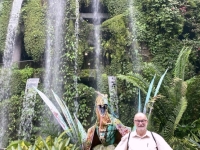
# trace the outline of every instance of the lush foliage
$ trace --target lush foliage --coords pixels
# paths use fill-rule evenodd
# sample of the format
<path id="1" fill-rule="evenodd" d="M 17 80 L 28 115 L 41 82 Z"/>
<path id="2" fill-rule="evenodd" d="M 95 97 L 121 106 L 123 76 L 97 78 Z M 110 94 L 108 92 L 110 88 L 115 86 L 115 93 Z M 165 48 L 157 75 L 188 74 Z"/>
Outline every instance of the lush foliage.
<path id="1" fill-rule="evenodd" d="M 12 0 L 5 0 L 1 2 L 1 6 L 2 5 L 0 9 L 0 53 L 2 54 L 4 50 L 5 46 L 6 37 L 7 33 L 7 27 L 9 19 L 9 16 L 12 4 Z"/>
<path id="2" fill-rule="evenodd" d="M 62 57 L 59 64 L 63 91 L 62 99 L 65 101 L 71 112 L 76 114 L 81 121 L 85 128 L 90 127 L 93 122 L 95 114 L 93 109 L 95 97 L 94 91 L 98 88 L 102 93 L 110 95 L 108 87 L 108 76 L 111 75 L 117 76 L 117 93 L 119 104 L 119 113 L 120 119 L 125 125 L 132 126 L 132 116 L 137 112 L 138 98 L 138 87 L 141 89 L 143 106 L 149 84 L 156 73 L 155 84 L 159 83 L 159 78 L 168 67 L 169 69 L 162 86 L 160 88 L 158 96 L 152 98 L 148 106 L 153 109 L 151 121 L 150 125 L 153 126 L 153 130 L 163 135 L 173 147 L 175 149 L 180 149 L 184 146 L 186 150 L 195 148 L 195 142 L 199 142 L 199 110 L 200 106 L 199 99 L 199 88 L 198 84 L 200 76 L 192 77 L 198 74 L 200 62 L 200 46 L 199 42 L 200 32 L 200 4 L 199 0 L 135 0 L 133 4 L 126 0 L 100 0 L 104 9 L 110 16 L 106 21 L 102 22 L 100 30 L 101 40 L 101 73 L 97 72 L 95 64 L 96 58 L 94 39 L 94 32 L 95 26 L 82 18 L 77 18 L 76 0 L 66 0 L 66 9 L 64 23 L 65 46 L 62 50 Z M 44 55 L 45 43 L 45 29 L 46 23 L 45 19 L 46 5 L 47 0 L 24 0 L 22 8 L 22 19 L 20 23 L 20 31 L 22 39 L 22 48 L 34 61 L 39 62 Z M 41 83 L 39 88 L 43 89 L 42 85 L 44 81 L 41 73 L 32 68 L 27 67 L 24 69 L 14 70 L 12 75 L 11 86 L 12 97 L 8 100 L 4 102 L 0 102 L 1 107 L 4 105 L 8 110 L 7 118 L 9 118 L 8 132 L 6 136 L 9 136 L 11 140 L 17 139 L 23 99 L 26 80 L 31 77 L 41 77 Z M 68 139 L 62 138 L 60 143 L 54 139 L 61 130 L 53 123 L 50 115 L 44 119 L 42 115 L 51 112 L 44 105 L 41 100 L 37 96 L 34 108 L 33 127 L 29 141 L 34 142 L 36 139 L 42 143 L 44 149 L 52 148 L 46 140 L 47 146 L 42 138 L 37 139 L 37 135 L 52 135 L 49 139 L 60 144 Z M 12 1 L 4 0 L 0 12 L 0 52 L 3 53 L 10 8 Z M 150 63 L 145 63 L 141 62 L 137 74 L 134 69 L 137 65 L 133 56 L 136 51 L 147 56 Z M 193 47 L 186 53 L 182 53 L 183 59 L 177 59 L 183 45 Z M 85 6 L 91 7 L 91 0 L 80 0 L 79 5 L 85 4 Z M 21 144 L 21 149 L 24 142 L 19 140 L 12 146 L 16 147 Z M 30 148 L 34 149 L 34 145 L 27 144 L 27 149 Z M 151 92 L 156 92 L 154 87 Z M 139 62 L 141 58 L 137 55 Z M 136 42 L 134 38 L 137 38 L 138 43 Z M 97 76 L 101 77 L 100 81 Z M 191 142 L 190 138 L 195 141 Z M 130 14 L 133 10 L 134 14 Z M 189 61 L 185 59 L 189 57 Z"/>
<path id="3" fill-rule="evenodd" d="M 34 144 L 32 144 L 28 142 L 22 140 L 16 141 L 11 142 L 9 146 L 8 145 L 7 150 L 21 150 L 19 149 L 28 150 L 50 150 L 54 149 L 61 150 L 77 150 L 78 148 L 74 145 L 70 143 L 70 139 L 65 137 L 64 136 L 65 132 L 58 137 L 52 138 L 54 137 L 48 136 L 46 139 L 46 140 L 41 137 L 39 137 L 35 140 Z"/>
<path id="4" fill-rule="evenodd" d="M 137 19 L 137 23 L 136 23 L 138 31 L 137 33 L 139 42 L 140 41 L 142 41 L 146 42 L 151 53 L 154 57 L 154 61 L 158 64 L 160 64 L 166 68 L 168 67 L 172 68 L 175 64 L 174 59 L 178 56 L 179 50 L 180 48 L 181 50 L 181 42 L 178 38 L 178 36 L 182 33 L 184 22 L 184 18 L 180 11 L 179 10 L 178 1 L 169 1 L 171 0 L 163 1 L 162 0 L 156 1 L 150 1 L 144 0 L 142 1 L 137 1 L 135 2 L 137 13 L 136 17 Z M 167 56 L 165 55 L 167 52 Z"/>
<path id="5" fill-rule="evenodd" d="M 108 9 L 108 11 L 111 16 L 112 17 L 116 15 L 118 15 L 124 13 L 127 9 L 129 5 L 129 1 L 125 0 L 118 0 L 117 2 L 114 0 L 102 0 L 102 2 Z"/>
<path id="6" fill-rule="evenodd" d="M 43 4 L 42 5 L 41 0 L 29 0 L 31 1 L 26 1 L 26 2 L 23 8 L 23 14 L 24 32 L 24 44 L 27 54 L 32 57 L 34 61 L 39 61 L 41 58 L 42 54 L 44 54 L 45 44 L 45 32 L 46 34 L 45 27 L 46 24 L 45 19 L 45 4 Z"/>

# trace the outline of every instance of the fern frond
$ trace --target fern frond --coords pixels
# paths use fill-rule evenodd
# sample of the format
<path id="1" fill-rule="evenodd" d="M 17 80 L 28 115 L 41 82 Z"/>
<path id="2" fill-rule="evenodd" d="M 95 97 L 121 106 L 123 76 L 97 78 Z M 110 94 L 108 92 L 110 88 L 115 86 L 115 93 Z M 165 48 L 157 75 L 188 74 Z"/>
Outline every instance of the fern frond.
<path id="1" fill-rule="evenodd" d="M 159 69 L 156 65 L 150 62 L 151 63 L 144 63 L 144 65 L 142 69 L 144 74 L 147 72 L 151 74 L 153 76 L 155 74 L 159 76 L 161 76 L 163 74 L 163 70 Z"/>
<path id="2" fill-rule="evenodd" d="M 172 83 L 171 85 L 171 89 L 170 87 L 169 94 L 170 92 L 169 96 L 174 105 L 176 105 L 182 97 L 184 97 L 186 93 L 187 89 L 187 83 L 182 80 L 183 79 L 178 78 L 174 78 Z"/>
<path id="3" fill-rule="evenodd" d="M 178 58 L 175 65 L 174 76 L 179 78 L 183 80 L 184 80 L 184 78 L 185 68 L 188 62 L 188 58 L 191 52 L 191 48 L 185 47 L 183 47 L 179 54 Z"/>
<path id="4" fill-rule="evenodd" d="M 183 114 L 185 111 L 187 107 L 187 102 L 186 97 L 182 97 L 182 99 L 180 101 L 179 105 L 178 105 L 176 110 L 175 108 L 174 114 L 176 115 L 176 119 L 174 123 L 174 127 L 173 130 L 175 131 L 176 128 L 181 119 Z"/>
<path id="5" fill-rule="evenodd" d="M 147 92 L 148 87 L 149 83 L 147 80 L 140 75 L 139 74 L 127 75 L 123 75 L 119 74 L 118 76 L 117 74 L 117 78 L 122 79 L 120 80 L 125 80 L 130 83 L 131 83 L 135 86 L 139 88 L 140 90 L 146 94 Z"/>
<path id="6" fill-rule="evenodd" d="M 168 141 L 173 150 L 198 150 L 198 149 L 197 145 L 193 144 L 191 141 L 186 138 L 181 139 L 174 137 L 173 137 Z"/>
<path id="7" fill-rule="evenodd" d="M 165 126 L 163 131 L 164 137 L 168 140 L 172 137 L 174 136 L 174 132 L 177 126 L 180 121 L 182 116 L 186 109 L 187 105 L 187 101 L 185 97 L 182 97 L 178 104 L 176 106 L 173 111 L 170 115 L 170 116 Z"/>

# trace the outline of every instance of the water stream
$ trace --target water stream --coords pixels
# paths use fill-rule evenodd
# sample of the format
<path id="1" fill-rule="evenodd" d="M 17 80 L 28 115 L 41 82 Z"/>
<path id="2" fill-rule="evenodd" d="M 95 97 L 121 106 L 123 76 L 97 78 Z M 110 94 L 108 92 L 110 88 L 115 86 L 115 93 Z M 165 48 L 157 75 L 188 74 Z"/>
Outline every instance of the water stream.
<path id="1" fill-rule="evenodd" d="M 61 74 L 60 67 L 62 62 L 62 58 L 64 46 L 64 33 L 65 18 L 66 0 L 47 0 L 47 7 L 46 18 L 47 22 L 46 27 L 46 38 L 45 59 L 45 71 L 43 77 L 44 75 L 44 92 L 50 100 L 54 103 L 57 108 L 60 108 L 54 100 L 51 90 L 52 90 L 61 98 L 63 93 L 62 88 L 62 81 L 63 77 Z M 56 120 L 53 117 L 47 106 L 45 105 L 43 111 L 41 115 L 43 119 L 42 120 L 41 125 L 42 123 L 42 129 L 40 130 L 47 130 L 46 125 L 48 124 L 53 127 L 56 127 L 58 124 Z"/>
<path id="2" fill-rule="evenodd" d="M 101 19 L 99 14 L 100 8 L 101 10 L 100 5 L 100 1 L 98 0 L 93 0 L 92 6 L 93 12 L 93 17 L 94 33 L 94 42 L 95 54 L 96 54 L 95 56 L 96 60 L 95 62 L 97 78 L 97 90 L 100 91 L 102 82 L 102 65 L 101 60 L 102 62 L 101 57 L 101 48 L 100 44 L 101 44 L 100 38 L 101 34 L 100 29 Z"/>
<path id="3" fill-rule="evenodd" d="M 14 0 L 13 2 L 9 20 L 7 31 L 5 46 L 3 57 L 3 66 L 1 72 L 0 79 L 1 89 L 0 93 L 1 97 L 0 96 L 0 101 L 2 101 L 9 98 L 10 94 L 10 80 L 12 72 L 11 71 L 13 63 L 13 57 L 15 42 L 17 34 L 17 30 L 19 22 L 20 12 L 23 0 Z M 6 111 L 5 107 L 1 109 L 0 120 L 0 127 L 1 125 L 0 132 L 0 147 L 3 147 L 6 143 L 7 142 L 6 135 L 7 126 L 8 122 L 6 116 L 5 118 Z"/>
<path id="4" fill-rule="evenodd" d="M 35 109 L 34 111 L 36 100 L 35 101 L 37 92 L 33 89 L 33 87 L 38 88 L 39 78 L 29 78 L 26 83 L 25 94 L 23 102 L 23 109 L 22 109 L 20 122 L 19 129 L 19 138 L 22 139 L 26 140 L 30 140 L 32 131 L 33 125 L 32 121 L 35 114 Z"/>
<path id="5" fill-rule="evenodd" d="M 60 66 L 64 43 L 64 34 L 63 36 L 64 30 L 65 11 L 66 1 L 64 0 L 48 0 L 47 18 L 47 28 L 46 33 L 47 31 L 46 41 L 45 60 L 45 69 L 44 80 L 44 84 L 45 94 L 49 93 L 52 88 L 56 93 L 57 93 L 59 97 L 62 95 L 62 88 L 61 84 L 62 80 L 60 72 Z"/>
<path id="6" fill-rule="evenodd" d="M 140 50 L 137 40 L 137 34 L 136 21 L 136 17 L 137 13 L 134 6 L 134 0 L 129 0 L 129 19 L 130 21 L 129 26 L 131 33 L 132 37 L 132 41 L 130 49 L 130 53 L 132 60 L 133 68 L 133 72 L 136 73 L 140 73 L 141 67 L 141 61 Z M 134 106 L 137 110 L 138 108 L 138 112 L 141 112 L 141 104 L 140 89 L 138 92 L 138 97 L 135 98 L 135 101 L 138 102 L 138 107 L 137 109 L 134 105 L 133 108 Z"/>
<path id="7" fill-rule="evenodd" d="M 138 73 L 139 73 L 139 72 L 141 68 L 139 50 L 139 48 L 137 40 L 136 22 L 136 14 L 137 12 L 135 11 L 134 4 L 134 0 L 129 0 L 129 21 L 130 19 L 129 27 L 131 31 L 132 38 L 132 42 L 130 52 L 132 57 L 132 61 L 134 65 L 133 66 L 133 72 Z"/>
<path id="8" fill-rule="evenodd" d="M 75 72 L 74 77 L 75 75 L 74 80 L 74 85 L 76 92 L 76 98 L 74 102 L 76 114 L 78 111 L 79 105 L 77 99 L 78 95 L 77 84 L 78 86 L 77 75 L 77 64 L 78 66 L 77 61 L 77 57 L 78 49 L 79 41 L 78 43 L 79 38 L 78 34 L 79 36 L 79 0 L 76 0 L 76 10 L 75 14 L 76 13 L 75 28 L 75 40 L 76 38 L 75 43 L 75 61 L 74 70 Z"/>
<path id="9" fill-rule="evenodd" d="M 2 0 L 0 0 L 0 13 L 2 9 Z"/>

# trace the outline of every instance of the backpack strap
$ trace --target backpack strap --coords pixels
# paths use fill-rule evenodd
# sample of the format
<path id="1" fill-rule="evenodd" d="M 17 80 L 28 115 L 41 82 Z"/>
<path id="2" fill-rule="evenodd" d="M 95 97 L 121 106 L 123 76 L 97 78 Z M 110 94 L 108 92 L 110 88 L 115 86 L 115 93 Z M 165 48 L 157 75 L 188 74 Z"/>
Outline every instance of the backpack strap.
<path id="1" fill-rule="evenodd" d="M 127 144 L 127 150 L 129 149 L 129 143 L 128 145 L 129 141 L 129 140 L 131 132 L 130 132 L 128 137 Z"/>
<path id="2" fill-rule="evenodd" d="M 152 131 L 151 134 L 156 144 L 156 149 L 158 150 L 157 143 L 154 136 L 153 135 Z"/>

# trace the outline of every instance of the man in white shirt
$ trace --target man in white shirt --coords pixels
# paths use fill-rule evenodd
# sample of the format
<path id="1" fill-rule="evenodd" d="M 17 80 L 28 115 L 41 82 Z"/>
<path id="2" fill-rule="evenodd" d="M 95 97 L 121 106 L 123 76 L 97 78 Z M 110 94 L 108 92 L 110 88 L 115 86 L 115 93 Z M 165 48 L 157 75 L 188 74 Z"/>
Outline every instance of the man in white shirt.
<path id="1" fill-rule="evenodd" d="M 147 130 L 148 121 L 146 115 L 142 113 L 137 113 L 134 118 L 134 124 L 136 128 L 136 130 L 128 134 L 127 134 L 123 137 L 122 138 L 120 142 L 115 149 L 116 150 L 172 150 L 172 149 L 164 139 L 158 134 Z"/>

